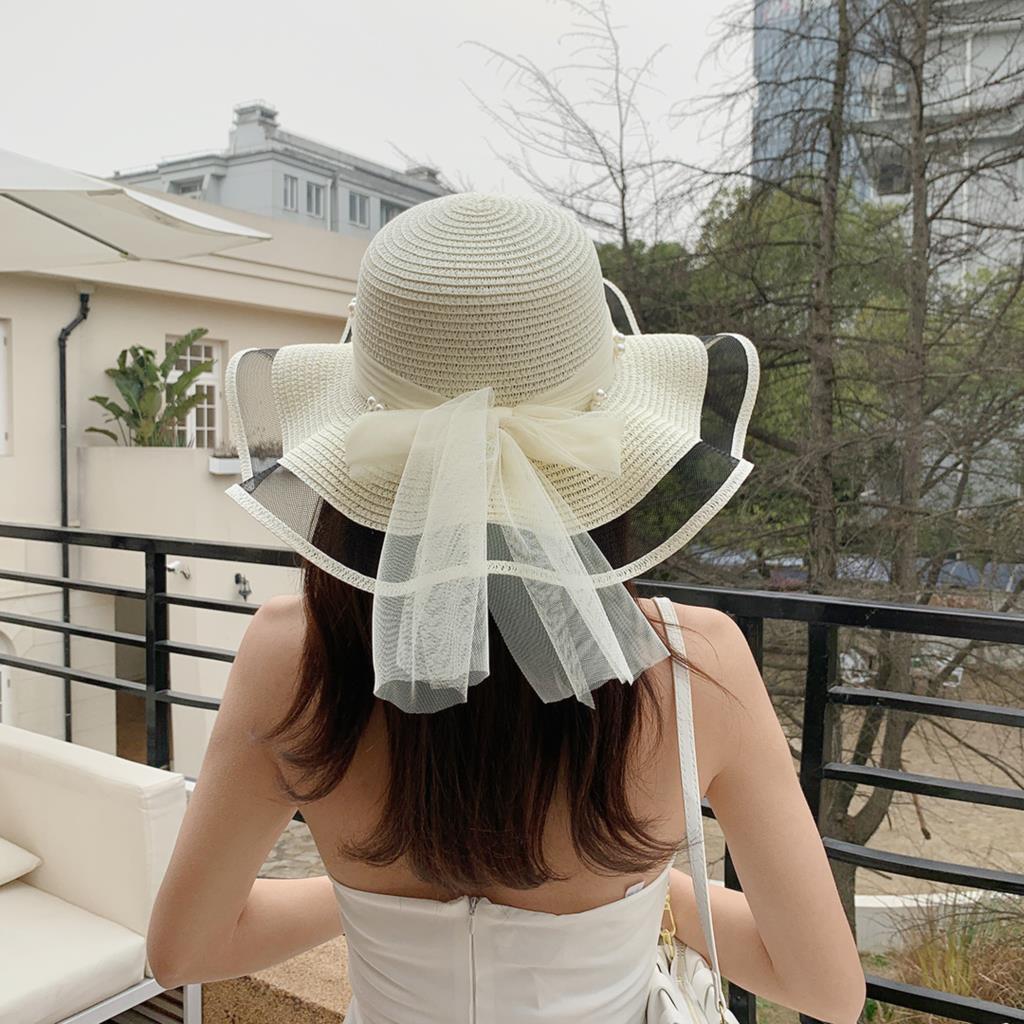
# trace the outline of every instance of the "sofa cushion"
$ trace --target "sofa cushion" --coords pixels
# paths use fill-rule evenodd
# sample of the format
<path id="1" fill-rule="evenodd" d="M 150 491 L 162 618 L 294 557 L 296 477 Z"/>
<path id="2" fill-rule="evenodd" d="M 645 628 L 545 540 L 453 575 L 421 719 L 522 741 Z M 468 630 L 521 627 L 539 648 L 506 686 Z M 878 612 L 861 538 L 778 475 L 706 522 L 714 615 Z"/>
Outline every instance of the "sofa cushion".
<path id="1" fill-rule="evenodd" d="M 52 1024 L 142 980 L 145 957 L 145 937 L 17 879 L 0 888 L 0 1020 L 7 1024 Z"/>
<path id="2" fill-rule="evenodd" d="M 26 874 L 42 863 L 41 857 L 7 840 L 0 838 L 0 887 Z"/>

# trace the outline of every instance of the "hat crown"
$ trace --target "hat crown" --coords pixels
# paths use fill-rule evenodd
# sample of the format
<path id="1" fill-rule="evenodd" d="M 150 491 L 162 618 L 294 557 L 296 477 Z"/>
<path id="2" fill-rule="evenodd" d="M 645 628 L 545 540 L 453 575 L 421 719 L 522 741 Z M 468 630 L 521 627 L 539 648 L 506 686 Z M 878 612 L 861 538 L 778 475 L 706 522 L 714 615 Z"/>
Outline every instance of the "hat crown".
<path id="1" fill-rule="evenodd" d="M 498 404 L 516 405 L 571 378 L 601 345 L 607 344 L 613 328 L 596 247 L 577 220 L 566 211 L 543 200 L 502 194 L 467 192 L 442 196 L 413 206 L 388 223 L 373 237 L 361 261 L 357 286 L 357 309 L 352 331 L 353 344 L 412 383 L 450 397 L 487 386 L 493 387 Z"/>

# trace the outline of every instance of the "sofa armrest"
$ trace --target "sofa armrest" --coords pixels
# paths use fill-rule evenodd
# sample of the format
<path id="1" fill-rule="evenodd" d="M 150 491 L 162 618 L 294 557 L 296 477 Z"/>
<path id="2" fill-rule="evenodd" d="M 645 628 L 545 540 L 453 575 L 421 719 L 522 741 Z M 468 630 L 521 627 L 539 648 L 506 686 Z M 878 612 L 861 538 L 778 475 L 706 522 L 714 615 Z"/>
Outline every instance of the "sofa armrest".
<path id="1" fill-rule="evenodd" d="M 186 786 L 183 774 L 158 769 L 89 748 L 0 723 L 0 835 L 40 856 L 44 862 L 22 880 L 145 936 L 154 899 L 169 862 L 186 807 Z"/>

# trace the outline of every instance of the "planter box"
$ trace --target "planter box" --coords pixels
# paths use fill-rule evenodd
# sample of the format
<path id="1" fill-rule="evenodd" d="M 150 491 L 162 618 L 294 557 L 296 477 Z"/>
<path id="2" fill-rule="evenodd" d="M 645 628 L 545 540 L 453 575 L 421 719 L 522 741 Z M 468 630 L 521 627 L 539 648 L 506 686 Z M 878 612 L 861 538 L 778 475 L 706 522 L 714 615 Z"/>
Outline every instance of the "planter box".
<path id="1" fill-rule="evenodd" d="M 210 455 L 208 461 L 209 473 L 216 475 L 236 475 L 240 476 L 241 472 L 240 467 L 240 460 L 238 456 L 218 456 Z"/>

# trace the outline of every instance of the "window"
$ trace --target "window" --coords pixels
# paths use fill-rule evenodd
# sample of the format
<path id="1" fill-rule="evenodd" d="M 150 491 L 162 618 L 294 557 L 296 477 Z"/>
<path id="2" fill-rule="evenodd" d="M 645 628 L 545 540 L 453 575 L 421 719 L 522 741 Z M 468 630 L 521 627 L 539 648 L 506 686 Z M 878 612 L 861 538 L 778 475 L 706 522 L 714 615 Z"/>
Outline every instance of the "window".
<path id="1" fill-rule="evenodd" d="M 197 377 L 188 394 L 199 393 L 200 399 L 187 415 L 185 422 L 177 425 L 177 443 L 200 448 L 214 448 L 218 445 L 219 369 L 219 350 L 222 343 L 211 341 L 204 337 L 201 341 L 195 342 L 178 360 L 168 378 L 170 382 L 194 365 L 211 359 L 215 360 L 213 368 Z M 174 341 L 181 335 L 168 336 L 165 349 Z"/>
<path id="2" fill-rule="evenodd" d="M 905 161 L 898 158 L 893 158 L 879 163 L 875 186 L 878 196 L 907 194 L 910 190 L 909 174 Z"/>
<path id="3" fill-rule="evenodd" d="M 324 195 L 324 186 L 313 182 L 307 182 L 306 199 L 306 212 L 311 215 L 318 217 L 323 217 Z"/>
<path id="4" fill-rule="evenodd" d="M 381 199 L 381 225 L 387 224 L 407 208 L 407 207 Z"/>
<path id="5" fill-rule="evenodd" d="M 203 186 L 203 177 L 175 181 L 171 182 L 171 193 L 190 197 L 202 198 Z"/>
<path id="6" fill-rule="evenodd" d="M 364 227 L 369 227 L 369 196 L 361 193 L 349 191 L 349 221 L 354 224 Z"/>
<path id="7" fill-rule="evenodd" d="M 298 211 L 298 178 L 292 175 L 284 174 L 284 184 L 283 205 L 284 209 Z"/>
<path id="8" fill-rule="evenodd" d="M 12 391 L 11 386 L 11 341 L 10 322 L 0 320 L 0 456 L 11 454 L 11 441 L 12 427 L 11 404 Z"/>

